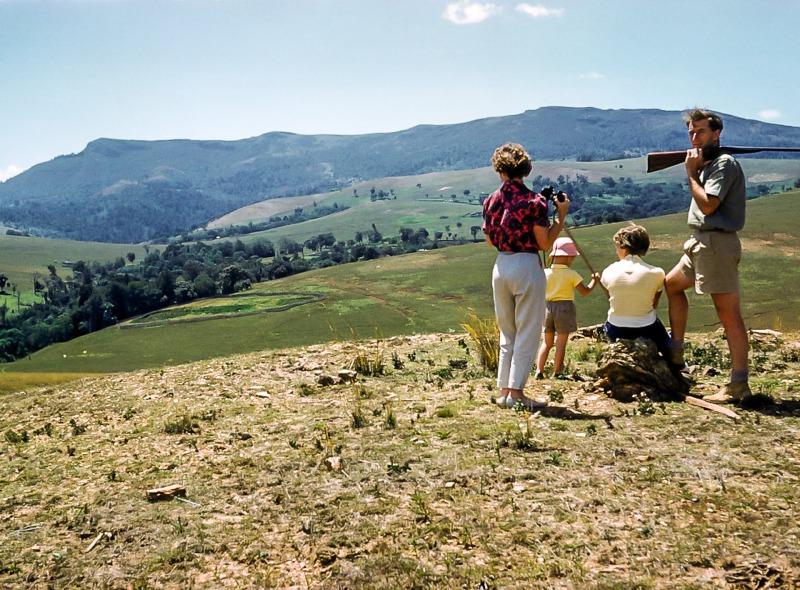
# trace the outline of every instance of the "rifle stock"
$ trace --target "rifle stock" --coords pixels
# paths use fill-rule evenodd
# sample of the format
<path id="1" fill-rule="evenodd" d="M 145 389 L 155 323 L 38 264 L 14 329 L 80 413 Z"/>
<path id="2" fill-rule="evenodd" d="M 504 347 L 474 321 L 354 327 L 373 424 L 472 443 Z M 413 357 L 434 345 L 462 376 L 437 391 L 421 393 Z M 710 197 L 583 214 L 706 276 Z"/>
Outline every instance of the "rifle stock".
<path id="1" fill-rule="evenodd" d="M 686 157 L 686 150 L 681 151 L 659 152 L 647 153 L 647 172 L 649 173 L 665 169 L 684 162 Z M 800 148 L 768 147 L 746 147 L 726 146 L 728 147 L 710 148 L 704 149 L 704 159 L 709 160 L 716 158 L 720 153 L 735 154 L 740 154 L 755 153 L 764 151 L 787 152 L 800 152 Z"/>

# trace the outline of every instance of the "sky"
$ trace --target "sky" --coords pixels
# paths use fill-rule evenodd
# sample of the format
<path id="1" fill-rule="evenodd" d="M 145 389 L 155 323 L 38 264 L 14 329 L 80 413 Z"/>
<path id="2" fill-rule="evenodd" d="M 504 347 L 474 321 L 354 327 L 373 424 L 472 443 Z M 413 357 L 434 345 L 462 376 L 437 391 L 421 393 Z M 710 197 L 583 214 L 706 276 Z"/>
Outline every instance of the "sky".
<path id="1" fill-rule="evenodd" d="M 177 139 L 238 140 L 278 130 L 302 134 L 361 134 L 399 131 L 423 124 L 442 125 L 515 114 L 545 106 L 594 107 L 604 109 L 652 108 L 674 110 L 702 107 L 745 118 L 800 127 L 800 80 L 797 33 L 800 28 L 799 0 L 531 0 L 111 0 L 0 0 L 0 182 L 53 157 L 81 152 L 89 142 L 99 138 L 150 140 Z"/>

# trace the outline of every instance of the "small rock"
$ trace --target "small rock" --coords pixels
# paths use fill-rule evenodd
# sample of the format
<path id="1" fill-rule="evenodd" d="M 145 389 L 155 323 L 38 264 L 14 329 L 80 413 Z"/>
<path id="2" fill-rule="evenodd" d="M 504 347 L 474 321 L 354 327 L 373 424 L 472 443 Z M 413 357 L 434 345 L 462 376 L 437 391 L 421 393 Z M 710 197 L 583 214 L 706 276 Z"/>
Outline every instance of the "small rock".
<path id="1" fill-rule="evenodd" d="M 336 379 L 329 375 L 323 375 L 318 378 L 317 383 L 323 386 L 329 386 L 333 385 L 337 383 Z"/>
<path id="2" fill-rule="evenodd" d="M 353 383 L 356 381 L 358 374 L 356 371 L 344 369 L 339 371 L 338 375 L 340 382 L 345 383 Z"/>
<path id="3" fill-rule="evenodd" d="M 329 457 L 325 460 L 325 465 L 328 471 L 339 471 L 342 467 L 341 462 L 341 458 L 337 456 Z"/>

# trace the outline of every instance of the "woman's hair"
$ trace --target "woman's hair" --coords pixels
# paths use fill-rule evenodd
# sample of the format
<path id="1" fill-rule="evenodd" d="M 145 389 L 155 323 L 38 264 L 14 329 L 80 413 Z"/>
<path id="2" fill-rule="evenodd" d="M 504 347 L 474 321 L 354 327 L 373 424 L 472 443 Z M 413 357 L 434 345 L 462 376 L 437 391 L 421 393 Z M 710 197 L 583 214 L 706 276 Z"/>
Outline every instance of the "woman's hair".
<path id="1" fill-rule="evenodd" d="M 632 255 L 642 256 L 646 254 L 650 245 L 649 235 L 644 227 L 633 224 L 618 230 L 615 234 L 613 238 L 616 245 L 625 250 Z"/>
<path id="2" fill-rule="evenodd" d="M 496 149 L 492 157 L 492 163 L 495 171 L 499 173 L 506 173 L 510 179 L 527 177 L 532 169 L 532 162 L 530 157 L 523 147 L 518 144 L 508 143 Z"/>
<path id="3" fill-rule="evenodd" d="M 710 111 L 699 109 L 694 109 L 687 112 L 684 117 L 684 121 L 688 127 L 690 123 L 695 123 L 704 120 L 708 120 L 711 131 L 722 131 L 723 127 L 723 122 L 721 117 L 717 114 Z"/>

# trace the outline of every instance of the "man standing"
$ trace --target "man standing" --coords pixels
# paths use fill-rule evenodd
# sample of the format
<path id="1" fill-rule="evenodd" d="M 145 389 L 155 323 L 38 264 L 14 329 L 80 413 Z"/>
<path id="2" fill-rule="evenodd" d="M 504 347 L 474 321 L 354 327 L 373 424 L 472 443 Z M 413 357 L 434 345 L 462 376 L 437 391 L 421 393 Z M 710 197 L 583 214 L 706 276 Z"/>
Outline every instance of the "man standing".
<path id="1" fill-rule="evenodd" d="M 743 228 L 745 220 L 745 177 L 738 162 L 730 154 L 716 154 L 723 126 L 720 116 L 712 112 L 696 109 L 689 112 L 685 118 L 692 148 L 687 151 L 685 165 L 692 198 L 688 215 L 688 223 L 693 232 L 691 237 L 684 245 L 684 255 L 666 277 L 666 292 L 668 297 L 671 332 L 671 356 L 674 364 L 683 366 L 683 347 L 689 308 L 689 303 L 685 291 L 693 286 L 698 294 L 710 294 L 727 339 L 731 360 L 731 379 L 719 392 L 704 399 L 726 403 L 738 403 L 752 395 L 748 382 L 748 361 L 749 347 L 748 334 L 741 314 L 738 265 L 741 257 L 741 245 L 737 232 Z"/>

